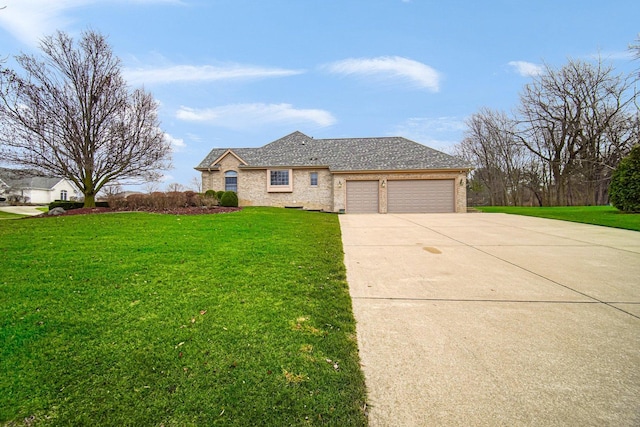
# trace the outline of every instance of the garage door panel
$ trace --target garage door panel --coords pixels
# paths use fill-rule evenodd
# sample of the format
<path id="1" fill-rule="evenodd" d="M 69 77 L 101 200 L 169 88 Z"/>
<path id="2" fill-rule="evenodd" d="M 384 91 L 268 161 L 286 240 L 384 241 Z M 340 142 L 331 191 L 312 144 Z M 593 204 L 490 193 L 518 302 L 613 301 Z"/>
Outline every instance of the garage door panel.
<path id="1" fill-rule="evenodd" d="M 389 180 L 387 186 L 388 213 L 430 213 L 455 212 L 455 201 L 454 180 Z"/>
<path id="2" fill-rule="evenodd" d="M 347 190 L 346 195 L 347 200 L 346 213 L 378 213 L 379 209 L 378 190 L 378 181 L 346 181 L 346 188 Z"/>

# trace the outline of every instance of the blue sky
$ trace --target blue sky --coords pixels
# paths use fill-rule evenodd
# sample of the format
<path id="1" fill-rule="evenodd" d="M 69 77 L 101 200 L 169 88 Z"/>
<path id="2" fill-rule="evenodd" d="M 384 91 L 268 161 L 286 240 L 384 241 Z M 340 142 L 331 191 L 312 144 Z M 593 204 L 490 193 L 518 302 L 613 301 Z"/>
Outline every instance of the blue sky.
<path id="1" fill-rule="evenodd" d="M 145 86 L 160 103 L 161 126 L 174 145 L 174 169 L 167 171 L 161 189 L 174 182 L 189 187 L 198 173 L 193 169 L 213 147 L 258 147 L 297 130 L 317 138 L 402 136 L 446 152 L 463 137 L 464 120 L 483 106 L 508 111 L 516 106 L 520 90 L 545 63 L 558 68 L 570 58 L 590 60 L 600 54 L 622 74 L 640 68 L 640 61 L 633 61 L 627 46 L 639 37 L 640 1 L 510 0 L 465 1 L 391 0 L 4 0 L 5 9 L 0 12 L 0 54 L 36 53 L 39 39 L 59 29 L 78 37 L 82 30 L 93 29 L 107 35 L 116 55 L 122 60 L 124 74 L 132 87 Z"/>

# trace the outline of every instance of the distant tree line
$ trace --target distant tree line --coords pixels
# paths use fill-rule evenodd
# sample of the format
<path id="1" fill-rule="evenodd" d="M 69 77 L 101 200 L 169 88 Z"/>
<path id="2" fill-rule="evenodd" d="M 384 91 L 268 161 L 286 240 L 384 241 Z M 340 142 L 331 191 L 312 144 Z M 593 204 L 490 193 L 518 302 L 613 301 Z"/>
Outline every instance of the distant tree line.
<path id="1" fill-rule="evenodd" d="M 545 65 L 543 72 L 523 88 L 519 104 L 513 113 L 509 113 L 483 108 L 468 119 L 464 138 L 456 147 L 456 153 L 476 166 L 469 180 L 470 205 L 530 205 L 534 206 L 599 205 L 609 203 L 609 186 L 613 172 L 619 163 L 640 141 L 640 119 L 635 84 L 638 80 L 638 74 L 622 75 L 601 60 L 594 63 L 578 60 L 571 60 L 560 69 Z M 637 59 L 640 55 L 640 44 L 630 46 Z"/>

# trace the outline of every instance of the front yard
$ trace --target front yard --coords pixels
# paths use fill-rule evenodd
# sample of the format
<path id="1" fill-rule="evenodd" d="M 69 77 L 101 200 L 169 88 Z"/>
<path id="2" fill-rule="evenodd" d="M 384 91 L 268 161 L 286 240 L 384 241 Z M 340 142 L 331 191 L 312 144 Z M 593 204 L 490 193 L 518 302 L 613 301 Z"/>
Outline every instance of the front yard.
<path id="1" fill-rule="evenodd" d="M 358 426 L 366 424 L 364 379 L 359 366 L 354 321 L 346 282 L 339 225 L 336 215 L 270 208 L 246 208 L 238 213 L 186 216 L 139 213 L 123 213 L 0 221 L 0 425 L 243 425 L 319 425 Z"/>
<path id="2" fill-rule="evenodd" d="M 0 211 L 0 220 L 9 219 L 17 219 L 23 217 L 23 215 L 16 214 L 7 212 Z"/>
<path id="3" fill-rule="evenodd" d="M 531 216 L 569 221 L 640 231 L 640 214 L 623 213 L 614 207 L 610 206 L 582 206 L 560 207 L 524 207 L 502 206 L 493 206 L 489 207 L 477 207 L 477 209 L 483 212 L 513 214 Z"/>

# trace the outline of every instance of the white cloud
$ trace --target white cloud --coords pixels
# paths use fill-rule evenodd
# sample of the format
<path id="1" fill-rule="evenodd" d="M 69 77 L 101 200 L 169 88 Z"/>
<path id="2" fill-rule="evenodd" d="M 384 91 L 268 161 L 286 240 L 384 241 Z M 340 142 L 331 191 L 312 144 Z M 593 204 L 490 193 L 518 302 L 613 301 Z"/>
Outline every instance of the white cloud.
<path id="1" fill-rule="evenodd" d="M 136 69 L 125 69 L 123 73 L 125 77 L 130 84 L 145 84 L 183 82 L 214 81 L 236 79 L 251 79 L 281 77 L 295 75 L 303 73 L 303 71 L 278 68 L 267 68 L 234 64 L 226 66 L 216 66 L 206 65 L 202 66 L 184 65 L 177 65 L 158 68 Z"/>
<path id="2" fill-rule="evenodd" d="M 388 57 L 364 58 L 351 58 L 331 63 L 323 67 L 335 74 L 352 75 L 359 75 L 410 82 L 414 86 L 436 92 L 439 90 L 440 75 L 436 70 L 429 66 L 419 62 L 407 58 L 395 56 Z"/>
<path id="3" fill-rule="evenodd" d="M 173 151 L 176 152 L 181 151 L 184 147 L 185 149 L 186 145 L 183 139 L 173 137 L 173 136 L 168 133 L 164 133 L 164 137 L 166 141 L 170 143 Z"/>
<path id="4" fill-rule="evenodd" d="M 522 76 L 527 77 L 533 77 L 542 74 L 544 69 L 542 65 L 536 64 L 530 62 L 522 61 L 512 61 L 508 63 L 508 65 L 514 67 L 517 72 Z"/>
<path id="5" fill-rule="evenodd" d="M 187 133 L 186 136 L 191 140 L 198 143 L 202 142 L 202 137 L 196 134 L 191 133 Z"/>
<path id="6" fill-rule="evenodd" d="M 615 61 L 616 60 L 622 60 L 629 61 L 634 59 L 635 55 L 633 51 L 629 49 L 625 51 L 604 51 L 596 53 L 591 54 L 587 56 L 589 59 L 596 60 L 602 59 Z"/>
<path id="7" fill-rule="evenodd" d="M 463 133 L 466 127 L 464 119 L 448 116 L 434 117 L 410 118 L 396 126 L 392 134 L 394 136 L 401 136 L 421 143 L 435 149 L 447 152 L 451 152 L 451 148 L 462 139 Z"/>
<path id="8" fill-rule="evenodd" d="M 45 36 L 53 34 L 57 30 L 63 30 L 75 21 L 69 13 L 72 9 L 91 4 L 110 1 L 108 0 L 15 0 L 6 4 L 6 8 L 0 14 L 0 26 L 22 42 L 28 45 L 38 45 L 41 39 Z M 182 4 L 181 0 L 134 0 L 135 3 L 157 3 Z M 120 0 L 122 4 L 126 0 Z"/>
<path id="9" fill-rule="evenodd" d="M 297 109 L 289 104 L 272 104 L 254 103 L 252 104 L 235 104 L 206 109 L 195 109 L 182 106 L 176 113 L 177 118 L 185 121 L 198 122 L 205 122 L 211 125 L 235 129 L 245 129 L 272 124 L 285 124 L 308 123 L 321 127 L 331 126 L 336 120 L 331 113 L 324 110 L 314 109 Z"/>
<path id="10" fill-rule="evenodd" d="M 90 0 L 59 0 L 55 1 L 45 0 L 26 0 L 13 2 L 0 12 L 0 24 L 3 28 L 25 44 L 36 45 L 44 35 L 49 35 L 59 28 L 63 28 L 70 24 L 72 20 L 64 15 L 64 11 L 90 3 Z"/>

